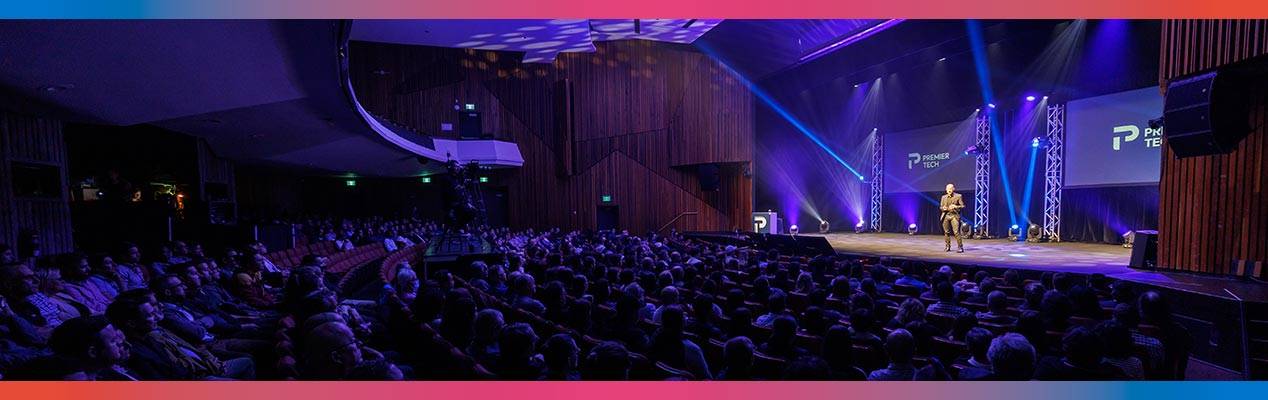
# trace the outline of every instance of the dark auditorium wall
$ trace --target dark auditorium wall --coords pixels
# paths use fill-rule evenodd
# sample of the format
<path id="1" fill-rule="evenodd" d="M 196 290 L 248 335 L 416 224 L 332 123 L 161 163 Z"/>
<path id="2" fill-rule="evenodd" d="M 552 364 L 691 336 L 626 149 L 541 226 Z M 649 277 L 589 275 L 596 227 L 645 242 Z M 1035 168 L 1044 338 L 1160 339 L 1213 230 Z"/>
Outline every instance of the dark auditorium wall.
<path id="1" fill-rule="evenodd" d="M 0 241 L 17 249 L 20 236 L 29 231 L 37 233 L 40 238 L 39 250 L 44 254 L 54 254 L 69 251 L 73 248 L 72 230 L 68 205 L 67 176 L 67 154 L 63 132 L 63 125 L 60 121 L 4 112 L 0 112 Z M 48 190 L 40 193 L 24 195 L 15 192 L 15 166 L 27 166 L 49 168 L 51 181 Z"/>
<path id="2" fill-rule="evenodd" d="M 1230 154 L 1175 159 L 1167 140 L 1163 141 L 1163 160 L 1160 187 L 1160 228 L 1158 264 L 1162 269 L 1220 274 L 1230 273 L 1232 264 L 1237 260 L 1268 261 L 1268 202 L 1264 199 L 1268 186 L 1268 100 L 1262 92 L 1252 108 L 1251 125 L 1257 128 Z M 1259 55 L 1268 54 L 1268 20 L 1173 20 L 1163 22 L 1160 80 L 1164 87 L 1169 79 Z"/>
<path id="3" fill-rule="evenodd" d="M 553 64 L 521 64 L 517 53 L 361 43 L 354 42 L 351 53 L 353 85 L 361 102 L 372 112 L 422 133 L 444 137 L 456 137 L 458 104 L 474 103 L 482 114 L 483 132 L 518 144 L 526 163 L 519 170 L 501 171 L 498 180 L 506 186 L 509 224 L 513 227 L 594 228 L 601 195 L 611 195 L 619 214 L 620 227 L 635 232 L 659 229 L 686 211 L 700 214 L 680 218 L 670 226 L 683 230 L 720 230 L 746 226 L 751 210 L 752 186 L 750 177 L 753 148 L 753 103 L 750 91 L 717 62 L 687 46 L 645 41 L 598 42 L 594 53 L 561 53 Z M 718 164 L 718 191 L 702 191 L 698 172 L 700 164 Z M 572 86 L 571 114 L 556 106 L 564 91 L 556 86 L 566 79 Z M 441 123 L 454 123 L 455 131 L 440 131 Z"/>
<path id="4" fill-rule="evenodd" d="M 416 216 L 437 221 L 443 217 L 443 204 L 438 186 L 439 182 L 425 184 L 416 178 L 351 178 L 317 175 L 312 172 L 261 166 L 239 165 L 236 170 L 234 189 L 241 216 L 248 220 L 286 216 L 309 215 L 368 216 Z M 356 182 L 355 186 L 345 185 L 350 178 Z"/>

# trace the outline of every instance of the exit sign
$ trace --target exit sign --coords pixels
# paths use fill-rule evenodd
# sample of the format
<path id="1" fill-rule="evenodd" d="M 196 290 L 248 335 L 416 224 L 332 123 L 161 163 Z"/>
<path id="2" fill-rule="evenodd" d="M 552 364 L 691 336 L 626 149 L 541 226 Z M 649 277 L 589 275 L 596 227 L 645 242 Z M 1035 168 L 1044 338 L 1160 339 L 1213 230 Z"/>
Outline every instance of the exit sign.
<path id="1" fill-rule="evenodd" d="M 479 177 L 479 182 L 483 183 L 487 183 L 489 180 L 490 179 L 486 176 L 483 176 Z"/>
<path id="2" fill-rule="evenodd" d="M 422 177 L 421 180 L 422 183 L 431 183 L 432 179 L 429 177 Z"/>
<path id="3" fill-rule="evenodd" d="M 355 180 L 346 180 L 345 182 L 345 186 L 351 187 L 355 187 L 357 183 Z"/>
<path id="4" fill-rule="evenodd" d="M 476 109 L 476 105 L 472 103 L 468 103 L 464 104 L 464 109 L 468 111 L 473 111 Z"/>
<path id="5" fill-rule="evenodd" d="M 612 202 L 612 196 L 610 195 L 601 195 L 600 200 L 604 203 L 608 203 Z"/>

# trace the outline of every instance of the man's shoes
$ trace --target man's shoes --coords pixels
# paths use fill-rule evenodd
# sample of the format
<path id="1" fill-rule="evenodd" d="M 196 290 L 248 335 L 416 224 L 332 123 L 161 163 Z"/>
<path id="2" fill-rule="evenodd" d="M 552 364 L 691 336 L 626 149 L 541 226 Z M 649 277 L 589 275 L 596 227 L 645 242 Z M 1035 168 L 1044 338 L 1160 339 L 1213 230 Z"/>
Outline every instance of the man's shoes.
<path id="1" fill-rule="evenodd" d="M 946 252 L 950 252 L 951 250 L 951 248 L 950 247 L 946 247 L 944 251 Z"/>
<path id="2" fill-rule="evenodd" d="M 957 253 L 964 253 L 964 247 L 963 249 L 962 247 L 957 250 Z"/>

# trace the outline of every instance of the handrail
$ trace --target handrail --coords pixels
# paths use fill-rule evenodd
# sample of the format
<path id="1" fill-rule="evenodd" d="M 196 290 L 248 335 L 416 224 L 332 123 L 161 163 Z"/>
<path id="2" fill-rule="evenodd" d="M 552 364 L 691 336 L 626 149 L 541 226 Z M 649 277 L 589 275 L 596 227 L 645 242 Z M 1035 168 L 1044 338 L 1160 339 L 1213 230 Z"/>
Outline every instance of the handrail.
<path id="1" fill-rule="evenodd" d="M 672 219 L 667 223 L 654 232 L 658 234 L 666 228 L 673 224 L 675 222 L 682 217 L 688 215 L 697 215 L 700 213 L 696 211 L 687 211 L 679 214 Z"/>

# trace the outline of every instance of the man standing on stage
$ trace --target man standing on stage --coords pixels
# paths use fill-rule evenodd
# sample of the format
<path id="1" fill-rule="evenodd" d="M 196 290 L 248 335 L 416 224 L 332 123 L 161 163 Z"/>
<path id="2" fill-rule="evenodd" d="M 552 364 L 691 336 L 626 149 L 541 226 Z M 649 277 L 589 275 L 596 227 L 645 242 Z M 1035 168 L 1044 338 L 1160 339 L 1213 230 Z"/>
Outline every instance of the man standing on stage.
<path id="1" fill-rule="evenodd" d="M 946 185 L 946 193 L 941 197 L 940 206 L 941 214 L 940 221 L 944 231 L 945 247 L 945 251 L 951 251 L 951 240 L 954 236 L 958 249 L 958 253 L 963 253 L 964 251 L 962 239 L 959 233 L 961 227 L 960 218 L 960 210 L 965 207 L 961 194 L 955 193 L 955 185 L 950 183 Z"/>

